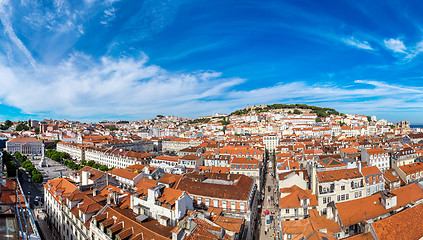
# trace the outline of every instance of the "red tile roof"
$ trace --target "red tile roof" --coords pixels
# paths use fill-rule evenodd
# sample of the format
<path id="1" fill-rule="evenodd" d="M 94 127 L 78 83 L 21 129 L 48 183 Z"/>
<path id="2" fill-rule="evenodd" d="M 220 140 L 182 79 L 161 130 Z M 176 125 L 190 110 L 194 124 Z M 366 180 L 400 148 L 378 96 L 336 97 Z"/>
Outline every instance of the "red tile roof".
<path id="1" fill-rule="evenodd" d="M 378 239 L 389 240 L 405 239 L 410 240 L 417 240 L 423 238 L 423 204 L 419 204 L 411 208 L 405 210 L 385 219 L 372 223 L 372 227 Z"/>

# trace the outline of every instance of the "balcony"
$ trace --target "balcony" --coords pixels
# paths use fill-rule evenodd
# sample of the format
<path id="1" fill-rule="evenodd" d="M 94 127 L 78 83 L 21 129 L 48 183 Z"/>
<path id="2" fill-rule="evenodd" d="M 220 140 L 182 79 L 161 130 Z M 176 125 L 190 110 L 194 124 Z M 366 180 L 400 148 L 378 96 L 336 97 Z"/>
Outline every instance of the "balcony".
<path id="1" fill-rule="evenodd" d="M 334 184 L 331 184 L 330 187 L 325 187 L 319 186 L 319 194 L 325 194 L 334 193 Z"/>

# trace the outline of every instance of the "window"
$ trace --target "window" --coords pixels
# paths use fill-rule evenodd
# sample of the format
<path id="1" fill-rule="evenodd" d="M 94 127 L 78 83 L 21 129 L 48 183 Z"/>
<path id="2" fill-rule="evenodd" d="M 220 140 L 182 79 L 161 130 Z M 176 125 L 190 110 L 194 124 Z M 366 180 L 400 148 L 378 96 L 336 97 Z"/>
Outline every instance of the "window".
<path id="1" fill-rule="evenodd" d="M 339 203 L 340 199 L 340 195 L 337 196 L 337 200 Z"/>
<path id="2" fill-rule="evenodd" d="M 309 209 L 305 208 L 302 210 L 304 211 L 304 215 L 308 215 L 308 210 Z"/>
<path id="3" fill-rule="evenodd" d="M 327 201 L 326 197 L 323 197 L 323 204 L 326 204 L 327 202 Z"/>
<path id="4" fill-rule="evenodd" d="M 295 207 L 294 212 L 295 216 L 298 216 L 299 215 L 297 207 L 296 209 Z"/>
<path id="5" fill-rule="evenodd" d="M 286 209 L 286 214 L 289 214 L 290 210 L 288 209 Z"/>
<path id="6" fill-rule="evenodd" d="M 213 205 L 214 207 L 218 207 L 218 200 L 216 199 L 213 200 Z"/>
<path id="7" fill-rule="evenodd" d="M 346 194 L 346 200 L 349 200 L 349 194 Z"/>
<path id="8" fill-rule="evenodd" d="M 223 200 L 222 203 L 222 208 L 226 209 L 227 207 L 227 201 Z"/>
<path id="9" fill-rule="evenodd" d="M 345 190 L 345 185 L 341 185 L 341 190 Z"/>
<path id="10" fill-rule="evenodd" d="M 246 203 L 242 202 L 240 204 L 240 210 L 245 210 L 245 204 Z"/>
<path id="11" fill-rule="evenodd" d="M 322 210 L 322 214 L 325 215 L 327 214 L 327 208 L 325 208 Z"/>
<path id="12" fill-rule="evenodd" d="M 202 204 L 202 200 L 201 197 L 198 197 L 197 200 L 197 204 L 200 205 Z"/>
<path id="13" fill-rule="evenodd" d="M 231 209 L 234 210 L 236 209 L 236 202 L 232 201 L 231 204 Z"/>

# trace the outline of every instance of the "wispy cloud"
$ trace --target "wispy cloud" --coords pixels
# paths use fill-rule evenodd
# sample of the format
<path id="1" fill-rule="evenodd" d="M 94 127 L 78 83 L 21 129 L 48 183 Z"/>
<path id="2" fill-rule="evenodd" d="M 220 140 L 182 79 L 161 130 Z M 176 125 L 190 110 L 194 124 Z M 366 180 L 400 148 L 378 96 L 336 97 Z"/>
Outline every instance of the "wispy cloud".
<path id="1" fill-rule="evenodd" d="M 120 0 L 107 0 L 103 3 L 106 5 L 106 9 L 102 12 L 104 12 L 104 14 L 101 21 L 100 20 L 100 24 L 106 25 L 111 22 L 115 20 L 116 16 L 117 9 L 114 7 L 114 3 Z"/>
<path id="2" fill-rule="evenodd" d="M 31 53 L 20 39 L 16 35 L 11 23 L 10 17 L 10 13 L 13 12 L 8 0 L 2 0 L 4 1 L 0 1 L 0 20 L 5 32 L 9 38 L 26 57 L 28 61 L 32 66 L 35 70 L 37 68 L 36 66 L 36 62 L 33 57 Z"/>
<path id="3" fill-rule="evenodd" d="M 362 49 L 370 50 L 374 50 L 371 46 L 369 42 L 365 41 L 361 41 L 357 39 L 356 38 L 351 36 L 352 37 L 347 38 L 343 38 L 342 41 L 348 45 L 356 47 Z"/>
<path id="4" fill-rule="evenodd" d="M 136 42 L 148 39 L 150 39 L 152 36 L 161 32 L 172 23 L 180 5 L 184 4 L 187 1 L 183 0 L 147 0 L 143 2 L 141 9 L 137 14 L 130 18 L 130 20 L 125 23 L 122 29 L 126 34 L 126 36 L 121 36 L 117 37 L 116 41 L 119 42 L 121 41 L 126 42 Z"/>
<path id="5" fill-rule="evenodd" d="M 399 39 L 395 39 L 391 38 L 389 39 L 385 39 L 384 41 L 385 47 L 397 53 L 406 53 L 407 49 L 404 44 L 402 40 Z"/>

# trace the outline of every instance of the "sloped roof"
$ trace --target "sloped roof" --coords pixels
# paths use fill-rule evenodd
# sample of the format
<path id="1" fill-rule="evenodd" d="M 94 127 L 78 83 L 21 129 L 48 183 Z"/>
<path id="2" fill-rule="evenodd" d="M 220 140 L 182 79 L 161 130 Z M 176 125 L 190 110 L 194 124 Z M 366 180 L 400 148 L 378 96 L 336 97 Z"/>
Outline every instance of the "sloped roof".
<path id="1" fill-rule="evenodd" d="M 376 222 L 372 223 L 372 226 L 376 235 L 377 235 L 378 239 L 389 240 L 405 239 L 412 240 L 417 240 L 423 238 L 423 204 L 418 204 L 418 205 L 400 212 L 394 215 Z"/>

